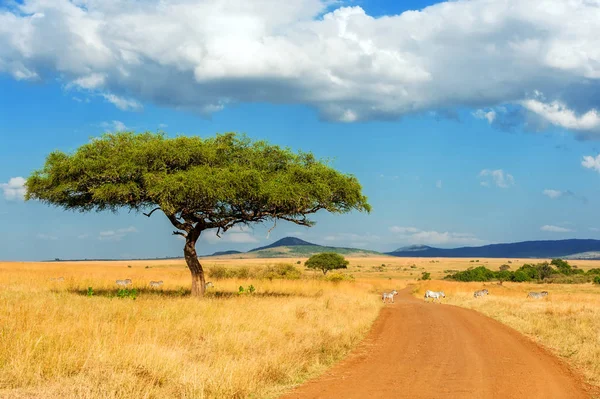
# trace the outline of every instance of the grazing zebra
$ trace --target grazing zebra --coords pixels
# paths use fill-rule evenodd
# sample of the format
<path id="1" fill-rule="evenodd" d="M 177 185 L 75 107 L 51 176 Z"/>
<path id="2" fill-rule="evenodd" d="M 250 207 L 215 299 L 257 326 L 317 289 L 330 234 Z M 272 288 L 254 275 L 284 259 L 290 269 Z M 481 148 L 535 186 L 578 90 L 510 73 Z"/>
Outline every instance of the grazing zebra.
<path id="1" fill-rule="evenodd" d="M 124 280 L 116 280 L 116 284 L 122 286 L 126 286 L 133 283 L 131 279 L 126 279 Z"/>
<path id="2" fill-rule="evenodd" d="M 433 298 L 433 303 L 437 299 L 439 303 L 441 297 L 445 298 L 446 297 L 444 292 L 442 291 L 436 292 L 428 290 L 425 292 L 424 299 L 426 300 L 429 298 Z"/>
<path id="3" fill-rule="evenodd" d="M 474 298 L 476 298 L 484 296 L 489 294 L 489 291 L 486 289 L 482 289 L 484 290 L 479 290 L 474 292 Z"/>
<path id="4" fill-rule="evenodd" d="M 210 287 L 214 287 L 213 283 L 211 282 L 206 282 L 205 285 L 205 289 L 208 289 Z"/>
<path id="5" fill-rule="evenodd" d="M 149 285 L 154 288 L 157 287 L 161 287 L 159 286 L 163 285 L 163 281 L 162 280 L 160 281 L 150 281 Z"/>
<path id="6" fill-rule="evenodd" d="M 544 291 L 540 292 L 529 292 L 527 296 L 529 298 L 542 298 L 548 295 L 548 293 L 547 291 Z"/>
<path id="7" fill-rule="evenodd" d="M 398 294 L 399 293 L 395 290 L 394 290 L 389 293 L 384 292 L 382 295 L 382 300 L 385 304 L 386 299 L 390 299 L 393 304 L 394 302 L 394 296 Z"/>

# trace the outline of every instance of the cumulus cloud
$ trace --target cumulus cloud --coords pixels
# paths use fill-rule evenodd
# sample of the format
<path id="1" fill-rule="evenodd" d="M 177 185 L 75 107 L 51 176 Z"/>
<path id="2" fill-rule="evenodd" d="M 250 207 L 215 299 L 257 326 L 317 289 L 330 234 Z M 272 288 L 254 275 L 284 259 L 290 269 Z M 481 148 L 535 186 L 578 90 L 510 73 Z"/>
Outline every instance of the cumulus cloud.
<path id="1" fill-rule="evenodd" d="M 135 227 L 131 226 L 130 227 L 113 230 L 101 231 L 98 236 L 98 240 L 106 240 L 119 241 L 127 235 L 132 233 L 136 233 L 139 231 Z"/>
<path id="2" fill-rule="evenodd" d="M 585 156 L 583 157 L 583 161 L 581 163 L 584 168 L 595 170 L 595 171 L 600 173 L 600 154 L 595 157 L 591 156 Z"/>
<path id="3" fill-rule="evenodd" d="M 4 198 L 9 201 L 16 201 L 23 200 L 26 192 L 25 184 L 26 180 L 22 177 L 14 177 L 9 179 L 8 183 L 0 183 L 0 188 L 3 192 Z"/>
<path id="4" fill-rule="evenodd" d="M 20 80 L 63 79 L 68 90 L 90 91 L 124 110 L 141 110 L 143 101 L 203 113 L 217 112 L 232 103 L 257 102 L 308 104 L 318 109 L 323 118 L 347 123 L 372 119 L 392 119 L 411 113 L 427 111 L 444 112 L 462 107 L 477 109 L 476 116 L 496 123 L 498 115 L 494 107 L 511 103 L 556 125 L 578 130 L 597 129 L 600 67 L 600 7 L 593 1 L 535 0 L 484 0 L 441 2 L 422 10 L 374 18 L 359 7 L 338 7 L 336 2 L 316 0 L 261 0 L 251 1 L 187 0 L 132 2 L 125 0 L 98 1 L 24 0 L 0 8 L 0 71 Z M 533 94 L 544 93 L 544 102 Z"/>
<path id="5" fill-rule="evenodd" d="M 584 203 L 587 203 L 587 198 L 583 196 L 576 195 L 573 191 L 569 190 L 561 191 L 562 190 L 549 189 L 545 189 L 542 193 L 552 199 L 565 198 L 571 198 L 576 199 Z"/>
<path id="6" fill-rule="evenodd" d="M 479 178 L 483 180 L 479 183 L 483 186 L 489 186 L 491 181 L 498 187 L 503 188 L 507 188 L 514 185 L 514 177 L 510 174 L 506 173 L 501 169 L 495 170 L 483 169 L 479 174 Z"/>
<path id="7" fill-rule="evenodd" d="M 479 109 L 474 112 L 473 111 L 473 116 L 479 119 L 485 119 L 491 124 L 493 123 L 496 118 L 496 113 L 494 110 L 484 111 L 483 109 Z"/>
<path id="8" fill-rule="evenodd" d="M 119 132 L 128 130 L 128 128 L 123 122 L 116 120 L 112 120 L 114 121 L 107 122 L 103 122 L 99 125 L 103 128 L 108 132 Z"/>
<path id="9" fill-rule="evenodd" d="M 545 225 L 540 228 L 541 231 L 557 233 L 561 233 L 572 232 L 573 230 L 566 228 L 558 226 L 550 225 Z"/>
<path id="10" fill-rule="evenodd" d="M 430 231 L 426 231 L 411 227 L 391 226 L 388 231 L 396 234 L 395 239 L 411 244 L 443 245 L 450 244 L 458 245 L 481 244 L 485 242 L 469 233 L 446 232 Z"/>

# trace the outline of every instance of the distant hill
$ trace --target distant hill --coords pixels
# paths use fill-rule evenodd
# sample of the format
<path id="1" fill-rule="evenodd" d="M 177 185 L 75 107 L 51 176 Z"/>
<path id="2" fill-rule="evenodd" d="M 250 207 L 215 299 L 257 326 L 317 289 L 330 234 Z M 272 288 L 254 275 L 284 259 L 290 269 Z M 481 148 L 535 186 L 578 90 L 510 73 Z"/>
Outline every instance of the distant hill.
<path id="1" fill-rule="evenodd" d="M 432 247 L 424 245 L 410 245 L 412 246 L 408 246 L 402 247 L 392 252 L 411 252 L 424 251 L 433 249 L 437 249 Z"/>
<path id="2" fill-rule="evenodd" d="M 275 258 L 298 257 L 308 257 L 314 254 L 324 252 L 335 252 L 347 256 L 373 256 L 382 255 L 381 253 L 374 251 L 355 248 L 323 246 L 308 242 L 295 237 L 285 237 L 269 245 L 252 249 L 247 252 L 231 251 L 224 251 L 215 253 L 211 256 L 225 256 L 230 255 L 236 258 Z"/>
<path id="3" fill-rule="evenodd" d="M 230 255 L 239 254 L 243 253 L 243 252 L 235 250 L 228 250 L 226 251 L 219 251 L 215 252 L 211 255 L 209 256 L 217 256 Z"/>
<path id="4" fill-rule="evenodd" d="M 399 257 L 466 257 L 499 258 L 565 258 L 579 254 L 584 257 L 586 253 L 600 252 L 600 240 L 586 239 L 567 239 L 565 240 L 529 241 L 513 243 L 494 244 L 476 247 L 464 247 L 449 249 L 426 247 L 426 249 L 418 250 L 402 248 L 386 254 Z"/>
<path id="5" fill-rule="evenodd" d="M 285 237 L 269 245 L 252 249 L 247 252 L 252 252 L 259 251 L 272 248 L 287 246 L 316 246 L 316 244 L 311 243 L 295 237 Z"/>

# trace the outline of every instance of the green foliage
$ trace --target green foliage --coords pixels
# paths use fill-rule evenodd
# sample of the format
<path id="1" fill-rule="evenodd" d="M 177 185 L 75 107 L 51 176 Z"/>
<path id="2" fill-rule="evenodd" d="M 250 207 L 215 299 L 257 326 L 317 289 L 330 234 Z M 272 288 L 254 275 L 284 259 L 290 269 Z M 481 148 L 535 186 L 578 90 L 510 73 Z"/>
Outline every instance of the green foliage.
<path id="1" fill-rule="evenodd" d="M 498 271 L 492 271 L 483 266 L 475 268 L 470 268 L 464 271 L 447 275 L 446 279 L 461 281 L 489 281 L 493 280 L 521 282 L 536 281 L 573 283 L 589 281 L 589 271 L 587 275 L 581 270 L 573 267 L 566 262 L 560 259 L 554 259 L 551 263 L 545 262 L 534 264 L 524 264 L 513 272 L 508 265 L 502 265 Z M 553 264 L 557 269 L 552 268 Z"/>
<path id="2" fill-rule="evenodd" d="M 600 268 L 592 268 L 587 271 L 587 274 L 594 275 L 600 275 Z"/>
<path id="3" fill-rule="evenodd" d="M 88 211 L 117 211 L 122 208 L 138 211 L 157 206 L 167 215 L 176 215 L 188 220 L 208 217 L 219 222 L 234 219 L 254 222 L 270 218 L 283 218 L 312 225 L 305 215 L 322 209 L 336 213 L 344 213 L 355 209 L 369 212 L 371 208 L 361 190 L 361 186 L 355 177 L 340 173 L 310 153 L 296 152 L 232 133 L 221 134 L 207 138 L 182 136 L 171 138 L 162 133 L 147 133 L 122 132 L 105 134 L 80 147 L 70 155 L 56 150 L 48 156 L 43 168 L 32 173 L 26 183 L 26 200 L 33 199 L 69 210 Z"/>
<path id="4" fill-rule="evenodd" d="M 295 280 L 300 279 L 302 275 L 302 271 L 297 268 L 291 264 L 283 263 L 277 263 L 279 264 L 269 265 L 265 267 L 267 268 L 262 269 L 257 273 L 257 277 L 271 280 L 276 279 L 280 279 Z"/>
<path id="5" fill-rule="evenodd" d="M 328 275 L 324 276 L 324 280 L 327 281 L 331 282 L 338 283 L 342 281 L 354 281 L 355 279 L 353 275 L 349 274 L 341 273 L 337 272 L 333 272 Z"/>
<path id="6" fill-rule="evenodd" d="M 85 294 L 89 297 L 92 297 L 94 294 L 93 288 L 92 287 L 88 287 L 87 289 L 87 293 Z"/>
<path id="7" fill-rule="evenodd" d="M 254 286 L 253 285 L 249 285 L 245 290 L 243 286 L 239 286 L 238 291 L 238 295 L 247 294 L 253 294 L 256 290 Z"/>
<path id="8" fill-rule="evenodd" d="M 594 284 L 600 284 L 600 275 L 596 275 L 593 280 Z"/>
<path id="9" fill-rule="evenodd" d="M 310 257 L 305 263 L 305 267 L 312 269 L 317 269 L 322 271 L 325 276 L 328 271 L 339 269 L 345 269 L 349 263 L 344 257 L 336 253 L 328 252 L 317 254 Z"/>
<path id="10" fill-rule="evenodd" d="M 568 275 L 573 274 L 573 270 L 571 266 L 568 262 L 561 259 L 552 259 L 551 264 L 552 265 L 556 267 L 561 274 Z"/>
<path id="11" fill-rule="evenodd" d="M 431 280 L 431 274 L 428 272 L 424 272 L 426 271 L 422 272 L 421 280 Z"/>
<path id="12" fill-rule="evenodd" d="M 137 289 L 133 288 L 135 289 L 119 289 L 117 293 L 117 297 L 120 298 L 130 298 L 134 300 L 137 298 L 138 293 Z"/>

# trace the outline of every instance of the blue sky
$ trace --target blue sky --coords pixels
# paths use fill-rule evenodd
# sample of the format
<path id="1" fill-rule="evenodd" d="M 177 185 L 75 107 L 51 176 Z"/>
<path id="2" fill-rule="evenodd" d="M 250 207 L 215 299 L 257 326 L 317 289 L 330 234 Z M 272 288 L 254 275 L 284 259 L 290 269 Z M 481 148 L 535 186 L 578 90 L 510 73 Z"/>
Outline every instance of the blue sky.
<path id="1" fill-rule="evenodd" d="M 70 151 L 107 130 L 164 131 L 169 133 L 206 136 L 231 130 L 335 159 L 335 168 L 358 176 L 373 207 L 372 214 L 317 215 L 317 226 L 307 229 L 281 222 L 267 239 L 268 225 L 226 233 L 221 240 L 208 232 L 197 245 L 201 254 L 227 249 L 246 250 L 291 234 L 321 244 L 370 248 L 386 252 L 411 243 L 447 247 L 538 239 L 600 238 L 600 219 L 594 211 L 600 204 L 600 117 L 598 113 L 600 68 L 600 8 L 588 2 L 479 0 L 450 2 L 365 0 L 326 4 L 318 0 L 300 0 L 290 5 L 271 0 L 252 3 L 232 1 L 215 8 L 214 1 L 176 0 L 168 8 L 149 0 L 136 7 L 124 0 L 75 2 L 56 0 L 0 3 L 0 259 L 23 260 L 58 258 L 111 258 L 175 256 L 182 252 L 182 241 L 171 235 L 170 223 L 160 216 L 69 213 L 34 202 L 22 202 L 22 179 L 43 165 L 46 154 L 55 149 Z"/>

